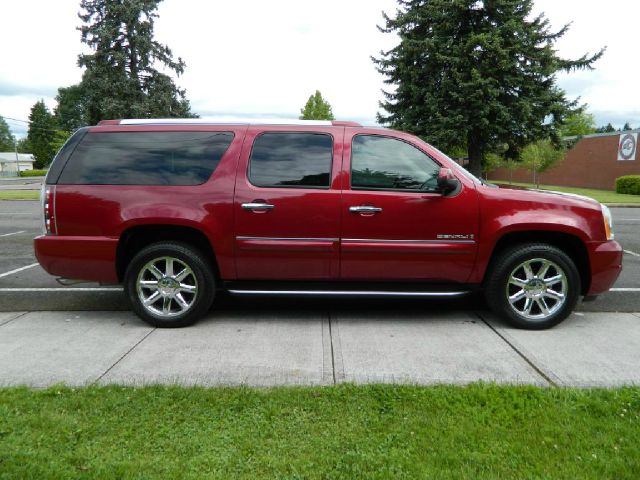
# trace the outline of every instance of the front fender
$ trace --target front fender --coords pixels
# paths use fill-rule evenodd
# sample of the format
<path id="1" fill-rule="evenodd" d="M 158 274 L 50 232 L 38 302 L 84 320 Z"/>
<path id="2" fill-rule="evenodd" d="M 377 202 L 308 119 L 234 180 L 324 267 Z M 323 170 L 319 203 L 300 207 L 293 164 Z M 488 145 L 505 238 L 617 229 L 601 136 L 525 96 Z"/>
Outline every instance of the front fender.
<path id="1" fill-rule="evenodd" d="M 477 261 L 469 282 L 481 284 L 499 241 L 509 235 L 518 234 L 518 241 L 542 241 L 551 234 L 560 235 L 578 240 L 583 245 L 600 237 L 603 233 L 602 213 L 592 205 L 571 201 L 558 201 L 554 203 L 527 198 L 526 194 L 510 195 L 505 198 L 498 191 L 483 195 L 481 202 L 481 224 Z"/>

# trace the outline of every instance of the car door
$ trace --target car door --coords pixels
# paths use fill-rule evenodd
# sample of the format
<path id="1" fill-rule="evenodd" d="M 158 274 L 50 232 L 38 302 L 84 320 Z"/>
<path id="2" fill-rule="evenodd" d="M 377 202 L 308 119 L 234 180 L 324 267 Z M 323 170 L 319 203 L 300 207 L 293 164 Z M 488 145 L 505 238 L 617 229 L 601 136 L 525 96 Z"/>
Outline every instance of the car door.
<path id="1" fill-rule="evenodd" d="M 342 141 L 345 127 L 273 126 L 255 126 L 248 129 L 238 167 L 234 197 L 236 273 L 239 280 L 261 279 L 278 280 L 324 280 L 337 278 L 339 271 L 340 186 L 338 180 L 342 159 Z"/>
<path id="2" fill-rule="evenodd" d="M 348 180 L 342 197 L 341 278 L 347 280 L 380 281 L 389 280 L 398 281 L 465 282 L 469 277 L 474 264 L 477 247 L 479 218 L 477 194 L 473 181 L 463 177 L 460 190 L 446 196 L 437 191 L 437 176 L 444 159 L 436 160 L 440 154 L 412 136 L 385 130 L 347 128 L 345 132 L 345 158 L 344 167 Z"/>

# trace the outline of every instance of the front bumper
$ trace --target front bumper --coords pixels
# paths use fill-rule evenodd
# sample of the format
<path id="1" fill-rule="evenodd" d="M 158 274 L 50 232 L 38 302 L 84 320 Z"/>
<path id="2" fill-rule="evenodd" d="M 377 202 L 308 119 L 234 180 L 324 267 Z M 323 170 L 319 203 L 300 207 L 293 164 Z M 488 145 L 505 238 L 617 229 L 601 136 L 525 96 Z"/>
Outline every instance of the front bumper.
<path id="1" fill-rule="evenodd" d="M 591 283 L 586 296 L 591 296 L 600 294 L 610 289 L 616 281 L 622 270 L 623 249 L 618 242 L 612 240 L 604 242 L 591 242 L 587 243 L 587 248 L 589 257 L 591 274 Z"/>
<path id="2" fill-rule="evenodd" d="M 35 256 L 40 264 L 49 274 L 66 278 L 93 281 L 104 283 L 119 283 L 116 271 L 116 251 L 119 239 L 104 237 L 70 236 L 53 236 L 43 235 L 35 238 L 34 243 Z"/>

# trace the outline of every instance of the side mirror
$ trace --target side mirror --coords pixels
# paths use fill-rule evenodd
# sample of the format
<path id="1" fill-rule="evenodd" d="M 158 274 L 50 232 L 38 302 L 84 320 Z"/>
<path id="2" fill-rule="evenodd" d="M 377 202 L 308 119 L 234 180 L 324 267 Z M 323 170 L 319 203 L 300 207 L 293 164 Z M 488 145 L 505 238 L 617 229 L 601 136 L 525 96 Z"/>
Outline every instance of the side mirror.
<path id="1" fill-rule="evenodd" d="M 439 172 L 437 183 L 439 191 L 444 195 L 446 195 L 459 189 L 461 185 L 459 180 L 454 175 L 451 169 L 442 167 Z"/>

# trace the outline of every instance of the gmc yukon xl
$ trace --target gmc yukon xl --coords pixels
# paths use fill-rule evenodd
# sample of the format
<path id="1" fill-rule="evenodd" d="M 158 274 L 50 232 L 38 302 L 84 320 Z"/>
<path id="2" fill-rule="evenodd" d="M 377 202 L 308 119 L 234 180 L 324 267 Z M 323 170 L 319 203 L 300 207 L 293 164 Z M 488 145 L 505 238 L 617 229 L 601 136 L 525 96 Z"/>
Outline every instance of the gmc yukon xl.
<path id="1" fill-rule="evenodd" d="M 154 120 L 109 120 L 77 131 L 56 155 L 42 191 L 43 234 L 35 239 L 37 261 L 53 276 L 123 285 L 133 310 L 144 320 L 161 328 L 191 325 L 209 310 L 218 290 L 240 295 L 461 296 L 473 291 L 483 291 L 490 308 L 517 327 L 539 329 L 555 325 L 568 316 L 581 296 L 593 297 L 609 289 L 621 272 L 622 249 L 614 239 L 610 210 L 593 199 L 573 195 L 499 187 L 482 182 L 438 150 L 413 135 L 387 129 L 363 127 L 352 122 L 314 122 L 217 124 L 201 119 L 162 119 Z"/>

